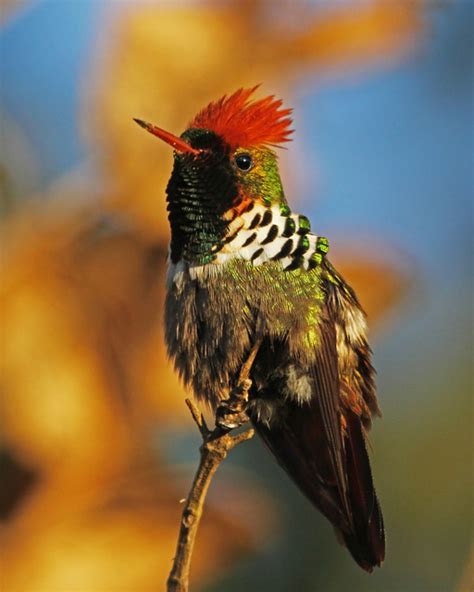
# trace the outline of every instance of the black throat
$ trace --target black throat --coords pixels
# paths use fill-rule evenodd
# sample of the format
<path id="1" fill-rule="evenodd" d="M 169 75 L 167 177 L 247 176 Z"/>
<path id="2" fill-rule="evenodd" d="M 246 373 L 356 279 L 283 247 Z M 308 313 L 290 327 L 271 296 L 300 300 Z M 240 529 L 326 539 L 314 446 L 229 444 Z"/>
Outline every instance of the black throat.
<path id="1" fill-rule="evenodd" d="M 174 166 L 167 188 L 167 198 L 171 235 L 170 256 L 173 264 L 182 259 L 190 263 L 201 265 L 212 261 L 222 246 L 229 222 L 222 217 L 224 213 L 231 208 L 238 195 L 238 188 L 229 157 L 229 149 L 215 133 L 200 129 L 189 129 L 181 136 L 195 148 L 203 149 L 203 153 L 197 156 L 186 154 L 176 154 Z"/>

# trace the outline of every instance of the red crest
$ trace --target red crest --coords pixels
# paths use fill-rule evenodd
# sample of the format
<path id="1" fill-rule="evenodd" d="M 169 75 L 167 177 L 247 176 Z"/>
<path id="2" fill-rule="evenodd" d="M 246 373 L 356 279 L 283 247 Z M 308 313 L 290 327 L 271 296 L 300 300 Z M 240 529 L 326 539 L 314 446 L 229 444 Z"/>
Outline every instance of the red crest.
<path id="1" fill-rule="evenodd" d="M 289 135 L 294 131 L 290 129 L 292 121 L 289 116 L 292 110 L 282 108 L 282 101 L 271 96 L 252 102 L 250 98 L 258 86 L 248 89 L 239 89 L 230 96 L 226 95 L 220 99 L 211 103 L 196 115 L 189 127 L 207 129 L 213 131 L 224 139 L 232 148 L 265 145 L 277 145 L 283 142 L 290 141 Z"/>

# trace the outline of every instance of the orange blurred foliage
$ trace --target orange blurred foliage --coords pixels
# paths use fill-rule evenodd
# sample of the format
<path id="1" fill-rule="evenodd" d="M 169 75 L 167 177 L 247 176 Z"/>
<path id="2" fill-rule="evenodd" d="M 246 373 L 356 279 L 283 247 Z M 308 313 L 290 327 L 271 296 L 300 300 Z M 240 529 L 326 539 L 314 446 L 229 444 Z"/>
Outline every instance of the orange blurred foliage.
<path id="1" fill-rule="evenodd" d="M 158 476 L 147 474 L 141 478 L 134 474 L 125 476 L 128 487 L 117 483 L 108 490 L 104 488 L 91 507 L 76 507 L 71 499 L 68 514 L 59 519 L 51 515 L 51 506 L 41 520 L 37 514 L 33 520 L 6 530 L 2 536 L 2 590 L 9 591 L 62 592 L 115 590 L 120 591 L 162 589 L 175 550 L 176 528 L 179 523 L 181 508 L 175 488 L 171 490 L 167 483 L 176 483 L 176 476 L 172 473 Z M 207 512 L 200 532 L 193 569 L 193 582 L 212 578 L 221 570 L 232 564 L 241 554 L 254 548 L 255 542 L 247 527 L 211 508 Z M 44 484 L 49 491 L 58 483 Z M 135 491 L 129 491 L 132 483 Z"/>

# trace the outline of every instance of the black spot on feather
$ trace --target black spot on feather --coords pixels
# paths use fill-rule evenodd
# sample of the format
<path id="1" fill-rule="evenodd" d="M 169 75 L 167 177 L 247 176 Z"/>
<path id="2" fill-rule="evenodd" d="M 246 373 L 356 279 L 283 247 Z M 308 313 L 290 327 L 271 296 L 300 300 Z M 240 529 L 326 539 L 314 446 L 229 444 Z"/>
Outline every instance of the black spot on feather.
<path id="1" fill-rule="evenodd" d="M 284 237 L 288 237 L 292 236 L 295 232 L 296 226 L 296 224 L 293 218 L 287 218 L 282 236 Z"/>
<path id="2" fill-rule="evenodd" d="M 290 237 L 283 245 L 281 249 L 272 259 L 275 260 L 286 257 L 286 256 L 290 254 L 293 247 L 293 241 Z"/>
<path id="3" fill-rule="evenodd" d="M 261 243 L 263 245 L 270 243 L 277 237 L 278 233 L 278 226 L 275 224 L 271 226 L 269 231 L 266 237 Z"/>
<path id="4" fill-rule="evenodd" d="M 260 213 L 257 213 L 254 217 L 249 227 L 250 231 L 251 230 L 257 227 L 262 217 Z"/>
<path id="5" fill-rule="evenodd" d="M 273 216 L 272 211 L 269 209 L 267 209 L 264 214 L 261 221 L 260 226 L 262 227 L 266 226 L 271 223 Z"/>
<path id="6" fill-rule="evenodd" d="M 253 261 L 259 257 L 263 252 L 264 251 L 263 247 L 258 249 L 257 249 L 253 254 L 251 258 L 252 262 Z"/>
<path id="7" fill-rule="evenodd" d="M 257 235 L 257 233 L 255 232 L 251 234 L 243 244 L 242 247 L 246 247 L 250 245 L 255 239 Z"/>

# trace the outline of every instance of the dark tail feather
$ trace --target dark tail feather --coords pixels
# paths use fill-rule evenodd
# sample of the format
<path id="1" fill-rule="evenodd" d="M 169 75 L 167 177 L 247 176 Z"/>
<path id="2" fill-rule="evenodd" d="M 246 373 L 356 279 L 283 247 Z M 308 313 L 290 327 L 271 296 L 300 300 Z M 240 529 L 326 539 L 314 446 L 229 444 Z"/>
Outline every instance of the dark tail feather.
<path id="1" fill-rule="evenodd" d="M 385 539 L 383 517 L 373 483 L 365 439 L 360 420 L 354 413 L 350 412 L 346 415 L 347 425 L 347 435 L 345 439 L 345 450 L 349 499 L 353 518 L 353 530 L 348 532 L 342 532 L 345 543 L 357 563 L 365 570 L 371 572 L 374 566 L 380 566 L 385 556 Z"/>
<path id="2" fill-rule="evenodd" d="M 345 436 L 343 465 L 347 476 L 347 495 L 350 511 L 348 515 L 339 491 L 320 412 L 318 405 L 302 406 L 287 402 L 285 418 L 276 422 L 270 428 L 257 421 L 253 422 L 257 431 L 280 464 L 314 505 L 331 521 L 355 560 L 362 568 L 369 572 L 382 563 L 385 552 L 384 528 L 382 515 L 373 484 L 365 440 L 359 418 L 350 412 L 347 421 L 347 435 Z"/>

